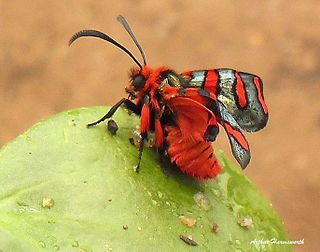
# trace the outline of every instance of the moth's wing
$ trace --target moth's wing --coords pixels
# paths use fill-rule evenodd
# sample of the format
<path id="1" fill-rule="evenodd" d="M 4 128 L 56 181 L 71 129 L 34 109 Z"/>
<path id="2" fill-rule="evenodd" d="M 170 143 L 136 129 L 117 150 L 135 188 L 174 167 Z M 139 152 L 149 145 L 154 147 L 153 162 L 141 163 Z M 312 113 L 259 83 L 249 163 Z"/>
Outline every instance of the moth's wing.
<path id="1" fill-rule="evenodd" d="M 221 124 L 224 128 L 228 136 L 231 146 L 232 152 L 235 158 L 243 169 L 247 166 L 250 161 L 250 157 L 251 158 L 249 145 L 244 135 L 243 131 L 237 122 L 233 117 L 228 111 L 225 106 L 221 102 L 217 101 L 217 105 L 218 109 L 220 112 L 220 116 Z"/>
<path id="2" fill-rule="evenodd" d="M 186 87 L 191 87 L 200 88 L 214 94 L 225 106 L 228 111 L 238 123 L 242 129 L 250 132 L 262 129 L 266 124 L 268 120 L 268 109 L 264 100 L 263 91 L 263 85 L 262 81 L 258 76 L 248 73 L 240 72 L 230 69 L 213 69 L 209 70 L 204 70 L 188 71 L 181 74 L 186 81 Z"/>
<path id="3" fill-rule="evenodd" d="M 168 154 L 172 162 L 175 162 L 182 171 L 190 175 L 201 179 L 210 178 L 214 178 L 221 170 L 213 151 L 213 149 L 210 142 L 205 141 L 204 136 L 207 126 L 208 121 L 212 115 L 211 111 L 201 104 L 187 97 L 175 97 L 167 101 L 167 106 L 171 111 L 174 116 L 175 123 L 172 125 L 168 125 L 164 128 L 167 134 L 166 140 L 168 144 Z"/>
<path id="4" fill-rule="evenodd" d="M 209 120 L 212 114 L 213 113 L 204 106 L 198 102 L 186 97 L 176 97 L 169 100 L 166 104 L 171 111 L 174 116 L 175 123 L 179 126 L 184 138 L 192 140 L 192 139 L 196 140 L 200 140 L 204 139 L 204 134 L 206 130 Z"/>

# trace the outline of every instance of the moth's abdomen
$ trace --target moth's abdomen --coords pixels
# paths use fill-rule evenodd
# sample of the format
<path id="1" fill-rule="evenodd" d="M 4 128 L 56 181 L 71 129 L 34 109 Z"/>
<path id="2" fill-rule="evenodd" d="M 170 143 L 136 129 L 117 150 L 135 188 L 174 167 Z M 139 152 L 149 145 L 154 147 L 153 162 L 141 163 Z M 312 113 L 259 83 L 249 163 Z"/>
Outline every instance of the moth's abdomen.
<path id="1" fill-rule="evenodd" d="M 167 135 L 166 139 L 168 146 L 167 150 L 170 160 L 176 164 L 182 172 L 187 173 L 187 174 L 200 179 L 214 178 L 221 172 L 221 168 L 214 153 L 211 143 L 203 140 L 199 140 L 193 141 L 188 138 L 183 137 L 180 129 L 176 126 L 167 126 L 165 128 Z"/>

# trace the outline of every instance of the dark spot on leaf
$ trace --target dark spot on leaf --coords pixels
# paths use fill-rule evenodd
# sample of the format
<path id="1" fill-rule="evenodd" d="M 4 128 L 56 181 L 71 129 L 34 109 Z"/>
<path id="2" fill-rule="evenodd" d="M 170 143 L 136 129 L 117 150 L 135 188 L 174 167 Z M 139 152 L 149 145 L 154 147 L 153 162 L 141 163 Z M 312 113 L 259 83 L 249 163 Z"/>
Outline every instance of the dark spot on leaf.
<path id="1" fill-rule="evenodd" d="M 211 226 L 211 231 L 215 233 L 217 233 L 221 230 L 220 229 L 217 223 L 213 223 L 212 228 Z"/>
<path id="2" fill-rule="evenodd" d="M 16 202 L 18 206 L 28 206 L 28 204 L 20 201 L 18 201 Z"/>

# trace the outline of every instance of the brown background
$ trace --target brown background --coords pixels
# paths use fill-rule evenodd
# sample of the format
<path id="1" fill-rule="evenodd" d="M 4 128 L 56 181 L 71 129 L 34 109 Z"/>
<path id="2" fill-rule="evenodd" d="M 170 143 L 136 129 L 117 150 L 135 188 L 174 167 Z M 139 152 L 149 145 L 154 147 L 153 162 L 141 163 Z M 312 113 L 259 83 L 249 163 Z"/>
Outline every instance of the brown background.
<path id="1" fill-rule="evenodd" d="M 294 1 L 273 0 L 265 1 L 228 1 L 224 0 L 210 1 L 195 0 L 155 1 L 109 1 L 75 0 L 64 1 L 40 0 L 27 1 L 15 0 L 8 1 L 0 0 L 0 146 L 5 144 L 40 120 L 58 112 L 77 107 L 101 104 L 111 104 L 124 96 L 124 88 L 127 84 L 127 71 L 133 65 L 128 57 L 107 43 L 91 39 L 84 39 L 68 49 L 67 42 L 72 33 L 85 28 L 94 28 L 106 32 L 126 45 L 138 55 L 130 39 L 116 20 L 118 13 L 126 16 L 145 50 L 151 66 L 169 65 L 177 71 L 223 67 L 228 67 L 258 74 L 263 78 L 265 85 L 265 95 L 270 111 L 269 126 L 261 132 L 248 135 L 253 154 L 252 162 L 245 172 L 271 201 L 282 217 L 293 241 L 305 238 L 305 245 L 296 247 L 296 251 L 319 251 L 319 213 L 320 115 L 320 44 L 320 5 L 318 0 Z M 218 143 L 231 156 L 225 135 L 221 134 Z"/>

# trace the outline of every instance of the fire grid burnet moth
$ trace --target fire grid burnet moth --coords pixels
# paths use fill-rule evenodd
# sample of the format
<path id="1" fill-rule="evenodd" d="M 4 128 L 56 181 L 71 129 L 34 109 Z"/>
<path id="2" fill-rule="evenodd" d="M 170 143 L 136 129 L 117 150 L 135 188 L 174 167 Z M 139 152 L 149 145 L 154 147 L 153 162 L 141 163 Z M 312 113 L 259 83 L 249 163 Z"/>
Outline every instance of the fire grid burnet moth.
<path id="1" fill-rule="evenodd" d="M 268 121 L 268 109 L 264 100 L 262 79 L 255 75 L 226 68 L 218 69 L 186 71 L 180 74 L 169 68 L 164 66 L 154 69 L 147 64 L 145 54 L 124 17 L 118 15 L 118 20 L 124 27 L 141 53 L 143 64 L 138 61 L 129 50 L 104 33 L 94 30 L 82 30 L 72 36 L 69 42 L 69 46 L 80 37 L 97 37 L 110 43 L 124 51 L 138 66 L 130 70 L 130 85 L 125 89 L 129 98 L 123 98 L 119 101 L 100 119 L 87 125 L 93 126 L 113 116 L 118 108 L 123 105 L 129 110 L 140 116 L 141 123 L 140 128 L 141 140 L 139 146 L 137 172 L 139 170 L 144 144 L 150 131 L 155 132 L 155 144 L 158 150 L 169 157 L 170 161 L 178 166 L 181 171 L 200 179 L 214 178 L 222 170 L 214 154 L 211 142 L 215 141 L 219 131 L 219 124 L 223 127 L 227 134 L 230 142 L 233 155 L 243 169 L 247 166 L 250 160 L 250 148 L 243 131 L 253 132 L 262 129 Z"/>

